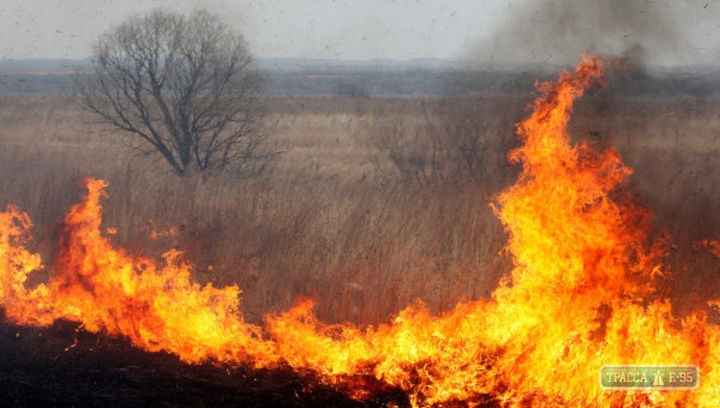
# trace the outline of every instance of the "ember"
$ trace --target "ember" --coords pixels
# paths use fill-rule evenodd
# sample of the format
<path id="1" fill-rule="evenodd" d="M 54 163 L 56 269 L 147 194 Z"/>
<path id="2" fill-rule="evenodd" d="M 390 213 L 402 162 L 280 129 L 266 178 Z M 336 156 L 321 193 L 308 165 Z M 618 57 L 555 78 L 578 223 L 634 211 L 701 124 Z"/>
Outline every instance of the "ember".
<path id="1" fill-rule="evenodd" d="M 586 56 L 573 73 L 563 72 L 555 83 L 542 84 L 531 116 L 516 127 L 524 145 L 510 153 L 510 160 L 523 164 L 518 182 L 498 197 L 495 210 L 510 236 L 507 248 L 513 257 L 515 268 L 486 301 L 463 302 L 441 316 L 432 316 L 420 302 L 401 311 L 392 323 L 371 327 L 325 324 L 314 317 L 311 301 L 303 301 L 285 313 L 266 316 L 263 327 L 247 323 L 242 317 L 237 286 L 221 288 L 191 282 L 189 265 L 180 262 L 176 251 L 167 252 L 162 262 L 132 256 L 112 246 L 100 231 L 104 181 L 89 179 L 87 198 L 67 214 L 60 252 L 52 264 L 50 281 L 31 288 L 25 285 L 28 275 L 43 266 L 40 257 L 25 249 L 31 224 L 27 216 L 13 207 L 0 215 L 0 301 L 8 321 L 18 325 L 48 327 L 59 321 L 77 322 L 83 331 L 117 336 L 146 351 L 171 353 L 187 363 L 227 367 L 251 366 L 257 370 L 292 369 L 355 400 L 370 401 L 402 391 L 410 404 L 419 406 L 460 402 L 515 406 L 654 406 L 683 405 L 714 406 L 720 405 L 717 346 L 720 342 L 718 326 L 708 322 L 706 310 L 697 310 L 681 319 L 673 315 L 671 301 L 656 294 L 656 278 L 670 275 L 663 264 L 666 242 L 649 238 L 649 211 L 634 203 L 624 187 L 632 170 L 624 166 L 615 150 L 596 150 L 588 142 L 572 146 L 567 128 L 574 102 L 591 85 L 602 82 L 602 60 Z M 603 390 L 598 381 L 602 366 L 623 364 L 694 364 L 700 367 L 700 387 L 695 391 Z"/>

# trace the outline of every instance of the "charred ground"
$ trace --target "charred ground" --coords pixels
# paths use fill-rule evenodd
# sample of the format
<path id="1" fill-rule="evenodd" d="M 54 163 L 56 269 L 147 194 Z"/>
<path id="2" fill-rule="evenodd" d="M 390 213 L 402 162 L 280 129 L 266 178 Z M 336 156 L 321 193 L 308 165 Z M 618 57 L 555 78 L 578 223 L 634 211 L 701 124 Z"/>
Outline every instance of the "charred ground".
<path id="1" fill-rule="evenodd" d="M 409 405 L 406 394 L 368 377 L 366 384 L 376 383 L 377 392 L 363 401 L 349 399 L 341 388 L 322 384 L 312 372 L 297 373 L 288 367 L 258 370 L 247 366 L 232 367 L 208 363 L 200 365 L 187 365 L 171 354 L 143 352 L 122 339 L 84 332 L 75 322 L 59 321 L 47 328 L 27 328 L 7 323 L 2 315 L 0 319 L 0 353 L 3 357 L 0 364 L 0 404 L 4 406 L 87 407 L 192 407 L 215 406 L 260 407 L 404 407 Z"/>

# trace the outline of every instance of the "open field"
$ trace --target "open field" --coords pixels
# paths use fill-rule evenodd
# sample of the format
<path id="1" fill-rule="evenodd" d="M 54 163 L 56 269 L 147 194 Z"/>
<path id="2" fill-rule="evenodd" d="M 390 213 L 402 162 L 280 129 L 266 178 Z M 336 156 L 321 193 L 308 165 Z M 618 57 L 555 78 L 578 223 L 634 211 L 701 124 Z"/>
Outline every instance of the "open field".
<path id="1" fill-rule="evenodd" d="M 450 99 L 332 98 L 315 97 L 268 98 L 268 129 L 279 159 L 258 176 L 242 178 L 230 173 L 209 181 L 177 178 L 158 158 L 129 150 L 118 135 L 88 123 L 71 97 L 30 95 L 0 97 L 0 206 L 14 204 L 28 213 L 35 224 L 33 247 L 49 263 L 36 279 L 52 272 L 52 257 L 62 215 L 83 196 L 82 177 L 98 177 L 108 181 L 104 226 L 116 229 L 112 241 L 134 254 L 156 257 L 169 248 L 184 250 L 187 260 L 196 265 L 195 279 L 220 285 L 236 283 L 243 289 L 243 310 L 249 321 L 259 321 L 264 313 L 287 309 L 300 296 L 316 298 L 318 317 L 328 322 L 383 323 L 416 299 L 422 299 L 434 313 L 448 309 L 461 300 L 488 297 L 512 262 L 502 251 L 506 236 L 490 205 L 495 195 L 514 182 L 518 169 L 504 159 L 516 143 L 515 124 L 526 115 L 531 92 L 514 94 L 488 93 Z M 678 299 L 679 308 L 720 289 L 715 276 L 720 264 L 711 254 L 695 249 L 696 241 L 720 237 L 720 157 L 720 101 L 690 97 L 615 97 L 608 90 L 589 94 L 579 104 L 571 125 L 576 136 L 616 146 L 626 164 L 635 169 L 630 188 L 639 201 L 655 213 L 658 233 L 665 229 L 675 245 L 668 262 L 675 277 L 664 282 L 667 290 Z"/>

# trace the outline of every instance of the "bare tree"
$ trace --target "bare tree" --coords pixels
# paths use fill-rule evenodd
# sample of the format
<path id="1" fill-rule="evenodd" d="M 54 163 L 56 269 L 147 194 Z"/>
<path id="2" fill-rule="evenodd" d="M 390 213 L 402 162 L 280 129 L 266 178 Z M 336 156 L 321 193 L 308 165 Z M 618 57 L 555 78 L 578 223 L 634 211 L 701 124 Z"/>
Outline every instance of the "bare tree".
<path id="1" fill-rule="evenodd" d="M 194 169 L 206 174 L 234 163 L 248 165 L 270 159 L 272 155 L 260 148 L 268 135 L 260 131 L 262 115 L 259 93 L 261 82 L 260 75 L 250 67 L 252 59 L 242 36 L 229 29 L 219 17 L 206 11 L 196 11 L 188 16 L 156 9 L 145 15 L 130 18 L 101 37 L 95 46 L 92 61 L 93 75 L 77 81 L 82 107 L 95 115 L 104 123 L 130 133 L 133 147 L 159 152 L 178 174 L 183 175 Z"/>

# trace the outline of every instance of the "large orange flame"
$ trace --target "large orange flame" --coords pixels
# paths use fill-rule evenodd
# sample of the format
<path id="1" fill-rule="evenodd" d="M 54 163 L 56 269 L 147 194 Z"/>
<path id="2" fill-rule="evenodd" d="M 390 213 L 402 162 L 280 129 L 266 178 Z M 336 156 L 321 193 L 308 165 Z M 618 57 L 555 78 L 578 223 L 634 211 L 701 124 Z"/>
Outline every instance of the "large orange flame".
<path id="1" fill-rule="evenodd" d="M 85 330 L 126 337 L 136 345 L 150 351 L 165 350 L 192 364 L 204 361 L 272 367 L 283 362 L 299 370 L 312 370 L 358 399 L 373 394 L 372 383 L 358 380 L 363 375 L 405 390 L 416 406 L 462 400 L 480 404 L 486 401 L 512 406 L 665 406 L 669 405 L 720 406 L 719 332 L 701 309 L 680 320 L 673 315 L 670 301 L 656 295 L 654 280 L 663 273 L 663 242 L 653 242 L 648 236 L 649 212 L 634 203 L 623 189 L 631 172 L 613 150 L 598 151 L 586 143 L 573 146 L 567 128 L 574 101 L 593 83 L 602 81 L 601 59 L 586 56 L 573 73 L 563 72 L 555 83 L 543 83 L 531 116 L 517 126 L 524 144 L 509 155 L 524 167 L 518 183 L 500 196 L 495 209 L 510 235 L 507 248 L 516 266 L 488 300 L 463 303 L 441 316 L 432 316 L 420 302 L 400 312 L 391 324 L 363 328 L 350 325 L 328 325 L 318 321 L 312 313 L 312 302 L 304 301 L 283 314 L 267 316 L 263 327 L 249 324 L 241 318 L 237 286 L 221 288 L 191 282 L 189 266 L 179 261 L 178 252 L 170 250 L 161 262 L 131 256 L 113 247 L 100 231 L 104 181 L 87 180 L 88 197 L 68 213 L 60 250 L 48 282 L 29 288 L 28 275 L 43 267 L 40 257 L 26 249 L 31 223 L 27 216 L 12 206 L 0 215 L 0 302 L 8 319 L 19 324 L 45 326 L 60 318 L 80 322 Z M 598 371 L 603 364 L 698 364 L 703 376 L 696 391 L 603 391 L 598 384 Z"/>

